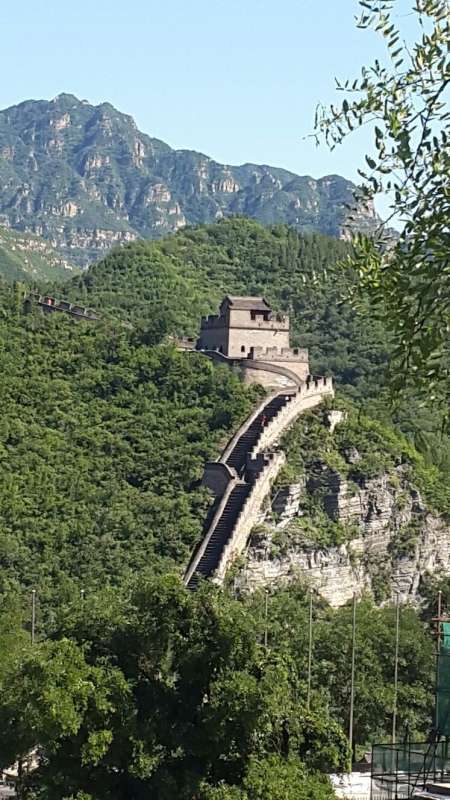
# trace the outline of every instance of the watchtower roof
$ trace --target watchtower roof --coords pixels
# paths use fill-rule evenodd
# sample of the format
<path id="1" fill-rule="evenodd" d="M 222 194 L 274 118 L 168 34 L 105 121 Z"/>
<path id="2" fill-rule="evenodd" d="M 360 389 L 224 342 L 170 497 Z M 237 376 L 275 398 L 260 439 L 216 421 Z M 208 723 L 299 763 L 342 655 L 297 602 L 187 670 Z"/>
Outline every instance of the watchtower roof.
<path id="1" fill-rule="evenodd" d="M 263 297 L 249 296 L 235 296 L 227 295 L 222 302 L 221 307 L 228 305 L 237 310 L 271 311 L 271 308 Z"/>

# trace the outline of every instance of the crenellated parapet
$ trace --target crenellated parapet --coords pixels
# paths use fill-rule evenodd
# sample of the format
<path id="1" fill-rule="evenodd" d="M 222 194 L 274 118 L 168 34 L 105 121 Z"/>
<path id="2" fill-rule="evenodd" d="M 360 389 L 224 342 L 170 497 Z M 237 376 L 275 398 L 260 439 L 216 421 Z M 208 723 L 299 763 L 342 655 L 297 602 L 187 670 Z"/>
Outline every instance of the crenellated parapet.
<path id="1" fill-rule="evenodd" d="M 224 327 L 225 323 L 224 318 L 218 315 L 208 315 L 201 317 L 201 331 L 209 330 Z"/>
<path id="2" fill-rule="evenodd" d="M 285 361 L 300 362 L 304 362 L 308 363 L 309 359 L 308 349 L 285 347 L 275 347 L 277 346 L 267 347 L 256 346 L 250 348 L 248 358 L 255 360 L 280 362 Z"/>
<path id="3" fill-rule="evenodd" d="M 306 381 L 294 389 L 273 392 L 259 404 L 230 440 L 219 459 L 206 465 L 203 482 L 215 495 L 215 511 L 211 521 L 207 524 L 204 537 L 193 556 L 185 575 L 185 583 L 190 588 L 195 588 L 201 578 L 209 578 L 221 584 L 229 567 L 244 551 L 252 529 L 258 521 L 264 499 L 268 496 L 271 487 L 285 461 L 285 454 L 278 448 L 281 437 L 301 414 L 320 403 L 328 396 L 333 396 L 334 390 L 331 378 L 309 376 Z"/>
<path id="4" fill-rule="evenodd" d="M 244 551 L 252 528 L 258 523 L 262 505 L 264 500 L 270 493 L 271 488 L 286 460 L 284 452 L 278 451 L 266 454 L 263 460 L 263 464 L 259 471 L 256 479 L 253 483 L 249 494 L 244 503 L 237 519 L 232 533 L 220 555 L 218 565 L 213 577 L 215 583 L 222 584 L 229 568 Z"/>
<path id="5" fill-rule="evenodd" d="M 43 311 L 48 313 L 59 312 L 63 312 L 73 317 L 90 321 L 97 321 L 99 318 L 96 312 L 92 309 L 78 304 L 63 300 L 58 299 L 52 296 L 35 293 L 31 293 L 24 299 L 25 307 L 33 303 L 39 306 Z"/>
<path id="6" fill-rule="evenodd" d="M 224 359 L 231 366 L 239 366 L 245 383 L 260 383 L 266 388 L 299 385 L 309 375 L 309 361 L 307 349 L 290 347 L 289 334 L 290 323 L 288 314 L 274 312 L 263 297 L 240 297 L 227 295 L 220 305 L 219 314 L 202 317 L 200 334 L 195 349 L 213 357 L 213 353 Z"/>
<path id="7" fill-rule="evenodd" d="M 283 434 L 293 423 L 299 415 L 321 403 L 325 398 L 334 396 L 333 380 L 329 377 L 315 377 L 311 376 L 303 385 L 299 386 L 295 394 L 292 398 L 264 428 L 256 444 L 251 451 L 250 457 L 255 458 L 257 454 L 274 446 Z"/>

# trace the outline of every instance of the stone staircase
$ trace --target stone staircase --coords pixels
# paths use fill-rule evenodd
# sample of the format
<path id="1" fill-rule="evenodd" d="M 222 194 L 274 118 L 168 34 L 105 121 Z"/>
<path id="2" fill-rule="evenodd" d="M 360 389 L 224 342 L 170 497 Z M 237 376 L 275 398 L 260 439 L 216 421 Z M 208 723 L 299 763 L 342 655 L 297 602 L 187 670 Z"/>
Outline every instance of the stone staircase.
<path id="1" fill-rule="evenodd" d="M 209 465 L 211 475 L 216 475 L 220 466 L 222 482 L 216 493 L 216 500 L 205 525 L 205 535 L 192 557 L 184 577 L 185 585 L 190 589 L 195 589 L 202 578 L 212 578 L 219 583 L 223 581 L 228 566 L 244 549 L 251 530 L 255 523 L 263 501 L 270 491 L 271 485 L 285 461 L 284 453 L 277 449 L 276 444 L 282 434 L 301 412 L 320 403 L 325 395 L 334 395 L 331 379 L 311 379 L 297 390 L 283 390 L 273 394 L 254 411 L 228 444 L 218 462 L 205 466 L 205 476 Z M 204 482 L 214 491 L 212 483 Z"/>
<path id="2" fill-rule="evenodd" d="M 220 517 L 216 523 L 203 553 L 197 565 L 194 573 L 187 584 L 188 588 L 192 589 L 196 588 L 200 578 L 206 578 L 213 574 L 218 566 L 221 554 L 228 541 L 237 519 L 247 498 L 248 498 L 251 488 L 251 484 L 241 483 L 237 483 L 232 490 L 229 495 Z"/>
<path id="3" fill-rule="evenodd" d="M 228 456 L 226 457 L 225 462 L 229 467 L 234 468 L 239 476 L 242 476 L 245 471 L 248 455 L 256 445 L 263 429 L 261 423 L 261 416 L 266 417 L 266 423 L 264 427 L 268 425 L 285 405 L 292 400 L 293 394 L 289 394 L 281 393 L 269 401 L 243 434 L 239 438 Z"/>

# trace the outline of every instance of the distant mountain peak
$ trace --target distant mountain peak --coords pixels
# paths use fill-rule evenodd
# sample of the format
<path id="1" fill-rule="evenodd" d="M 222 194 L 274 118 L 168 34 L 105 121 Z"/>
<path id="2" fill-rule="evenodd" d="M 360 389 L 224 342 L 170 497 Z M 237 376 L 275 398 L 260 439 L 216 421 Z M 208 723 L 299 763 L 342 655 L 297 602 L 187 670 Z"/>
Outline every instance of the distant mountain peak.
<path id="1" fill-rule="evenodd" d="M 50 101 L 29 100 L 0 112 L 0 219 L 11 227 L 44 237 L 69 261 L 84 265 L 98 258 L 113 245 L 139 238 L 156 238 L 186 226 L 207 222 L 235 214 L 253 217 L 264 223 L 287 223 L 300 230 L 316 230 L 339 237 L 344 235 L 345 225 L 355 186 L 339 175 L 329 175 L 317 180 L 268 165 L 246 164 L 239 166 L 223 165 L 203 154 L 187 150 L 175 150 L 165 143 L 138 130 L 133 118 L 106 102 L 95 105 L 63 91 Z M 373 209 L 359 207 L 356 216 L 357 226 L 369 231 L 378 221 Z"/>
<path id="2" fill-rule="evenodd" d="M 62 104 L 71 103 L 75 105 L 79 105 L 82 101 L 79 100 L 74 94 L 62 92 L 53 98 L 50 102 L 55 105 Z M 87 103 L 89 101 L 83 101 Z"/>

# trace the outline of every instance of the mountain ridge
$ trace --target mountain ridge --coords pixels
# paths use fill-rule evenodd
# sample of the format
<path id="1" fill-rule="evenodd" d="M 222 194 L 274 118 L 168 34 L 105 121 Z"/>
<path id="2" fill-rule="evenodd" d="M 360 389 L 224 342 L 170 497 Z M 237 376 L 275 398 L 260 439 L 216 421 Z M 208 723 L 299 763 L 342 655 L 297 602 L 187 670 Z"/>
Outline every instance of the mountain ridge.
<path id="1" fill-rule="evenodd" d="M 93 105 L 64 92 L 52 100 L 25 100 L 0 112 L 0 224 L 42 236 L 69 261 L 83 266 L 103 255 L 111 246 L 141 238 L 158 238 L 184 227 L 215 221 L 225 216 L 240 215 L 254 218 L 265 224 L 286 223 L 302 231 L 318 231 L 342 238 L 346 237 L 348 208 L 353 202 L 354 184 L 338 175 L 328 175 L 318 179 L 298 175 L 282 168 L 248 163 L 240 165 L 221 164 L 203 153 L 186 149 L 175 150 L 161 140 L 140 131 L 132 117 L 117 110 L 109 103 Z M 371 231 L 380 223 L 372 206 L 359 205 L 354 228 Z"/>

